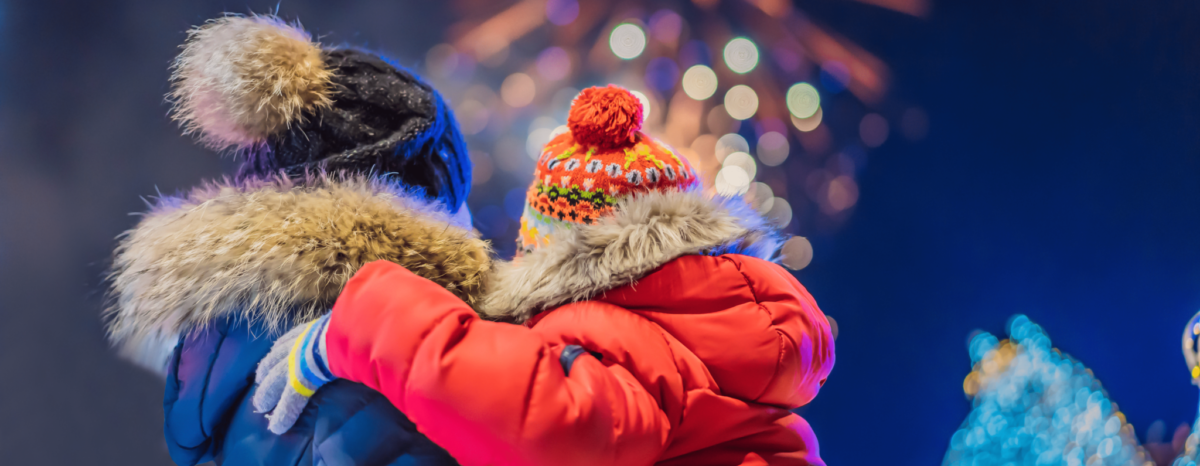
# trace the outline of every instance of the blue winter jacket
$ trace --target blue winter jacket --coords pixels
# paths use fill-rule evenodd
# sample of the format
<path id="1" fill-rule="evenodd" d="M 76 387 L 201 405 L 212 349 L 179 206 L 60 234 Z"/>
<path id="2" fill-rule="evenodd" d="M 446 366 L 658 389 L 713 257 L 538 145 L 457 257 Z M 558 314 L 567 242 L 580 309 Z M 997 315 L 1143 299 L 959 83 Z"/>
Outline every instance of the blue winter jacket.
<path id="1" fill-rule="evenodd" d="M 163 197 L 133 230 L 125 235 L 114 259 L 113 288 L 115 303 L 109 322 L 109 337 L 125 356 L 165 376 L 165 434 L 172 458 L 183 466 L 213 461 L 226 465 L 454 465 L 454 460 L 424 436 L 385 397 L 361 385 L 344 381 L 331 382 L 317 391 L 293 429 L 279 437 L 268 430 L 265 414 L 253 412 L 252 400 L 257 364 L 267 355 L 276 335 L 331 308 L 348 278 L 364 263 L 384 259 L 404 266 L 471 301 L 482 296 L 484 274 L 492 268 L 488 244 L 457 224 L 445 211 L 386 179 L 318 177 L 301 184 L 287 179 L 214 182 L 182 195 Z"/>
<path id="2" fill-rule="evenodd" d="M 260 465 L 360 465 L 456 465 L 454 459 L 418 431 L 413 424 L 382 395 L 360 384 L 338 379 L 318 390 L 293 428 L 281 436 L 268 431 L 265 415 L 254 411 L 251 401 L 256 365 L 268 352 L 274 340 L 265 330 L 248 325 L 238 319 L 226 319 L 191 333 L 178 344 L 169 362 L 164 402 L 166 438 L 172 459 L 179 465 L 189 466 L 210 461 L 227 466 Z"/>

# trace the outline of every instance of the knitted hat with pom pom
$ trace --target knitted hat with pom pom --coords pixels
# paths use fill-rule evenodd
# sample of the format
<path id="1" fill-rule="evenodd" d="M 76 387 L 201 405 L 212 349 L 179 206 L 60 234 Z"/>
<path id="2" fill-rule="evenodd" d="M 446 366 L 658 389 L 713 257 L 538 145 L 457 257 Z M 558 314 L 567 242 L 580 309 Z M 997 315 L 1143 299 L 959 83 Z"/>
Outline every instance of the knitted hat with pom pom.
<path id="1" fill-rule="evenodd" d="M 214 19 L 191 31 L 173 66 L 172 116 L 212 149 L 231 149 L 247 156 L 238 173 L 243 177 L 264 177 L 283 173 L 298 180 L 320 171 L 353 175 L 370 174 L 395 178 L 402 184 L 422 190 L 427 198 L 443 202 L 453 213 L 458 210 L 470 189 L 472 165 L 456 121 L 438 93 L 412 73 L 367 51 L 324 48 L 299 27 L 269 15 L 231 16 Z"/>
<path id="2" fill-rule="evenodd" d="M 521 219 L 520 246 L 525 251 L 553 242 L 552 233 L 577 224 L 590 224 L 611 211 L 619 200 L 639 192 L 685 189 L 697 183 L 697 177 L 690 164 L 667 145 L 644 134 L 641 130 L 643 111 L 640 101 L 626 89 L 611 85 L 584 89 L 572 102 L 567 124 L 569 130 L 553 138 L 545 147 L 537 162 L 534 179 L 527 192 L 525 209 Z"/>

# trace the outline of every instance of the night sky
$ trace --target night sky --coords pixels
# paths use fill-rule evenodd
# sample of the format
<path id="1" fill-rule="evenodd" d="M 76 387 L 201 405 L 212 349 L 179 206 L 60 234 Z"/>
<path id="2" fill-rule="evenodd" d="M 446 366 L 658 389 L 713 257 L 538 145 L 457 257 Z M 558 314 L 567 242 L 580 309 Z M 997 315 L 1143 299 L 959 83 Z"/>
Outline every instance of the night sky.
<path id="1" fill-rule="evenodd" d="M 915 105 L 926 109 L 930 123 L 928 137 L 915 143 L 896 136 L 870 152 L 858 178 L 861 193 L 852 218 L 836 232 L 811 234 L 816 259 L 797 275 L 840 326 L 837 366 L 817 400 L 801 410 L 820 437 L 822 455 L 830 465 L 939 464 L 952 434 L 969 411 L 961 382 L 970 369 L 965 341 L 975 328 L 1003 335 L 1006 319 L 1019 312 L 1044 326 L 1056 346 L 1090 366 L 1141 436 L 1152 421 L 1163 418 L 1170 427 L 1193 419 L 1198 401 L 1179 350 L 1182 326 L 1200 307 L 1200 4 L 1190 1 L 1148 2 L 1083 1 L 935 2 L 930 17 L 921 20 L 856 2 L 827 0 L 796 2 L 812 19 L 879 56 L 892 68 L 892 91 L 877 111 Z M 187 28 L 221 12 L 274 9 L 276 2 L 95 2 L 0 0 L 0 456 L 6 464 L 170 465 L 161 433 L 162 381 L 117 359 L 106 347 L 100 317 L 103 271 L 117 235 L 135 223 L 146 196 L 183 189 L 229 170 L 233 164 L 196 146 L 166 118 L 167 66 Z M 433 2 L 292 2 L 282 4 L 279 11 L 328 36 L 326 43 L 352 42 L 387 50 L 404 63 L 418 63 L 453 18 Z M 847 97 L 825 109 L 827 122 L 864 109 Z"/>

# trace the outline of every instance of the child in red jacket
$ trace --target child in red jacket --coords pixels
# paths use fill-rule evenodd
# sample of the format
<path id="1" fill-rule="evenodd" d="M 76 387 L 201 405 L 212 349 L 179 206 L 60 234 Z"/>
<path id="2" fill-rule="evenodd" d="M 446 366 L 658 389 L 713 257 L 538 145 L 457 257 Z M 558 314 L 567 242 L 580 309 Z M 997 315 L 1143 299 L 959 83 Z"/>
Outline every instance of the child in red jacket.
<path id="1" fill-rule="evenodd" d="M 327 380 L 341 377 L 365 384 L 384 394 L 429 437 L 465 465 L 823 465 L 812 429 L 791 410 L 811 401 L 835 364 L 830 324 L 807 291 L 788 272 L 772 262 L 781 241 L 765 220 L 742 202 L 703 195 L 690 165 L 665 145 L 640 132 L 642 117 L 639 101 L 626 90 L 613 86 L 584 90 L 574 101 L 568 121 L 569 131 L 550 140 L 538 162 L 536 177 L 528 192 L 521 232 L 524 255 L 494 271 L 487 296 L 474 309 L 441 287 L 391 262 L 376 262 L 363 267 L 348 283 L 330 314 L 282 338 L 266 361 L 255 406 L 271 413 L 273 428 L 286 431 L 290 413 Z"/>

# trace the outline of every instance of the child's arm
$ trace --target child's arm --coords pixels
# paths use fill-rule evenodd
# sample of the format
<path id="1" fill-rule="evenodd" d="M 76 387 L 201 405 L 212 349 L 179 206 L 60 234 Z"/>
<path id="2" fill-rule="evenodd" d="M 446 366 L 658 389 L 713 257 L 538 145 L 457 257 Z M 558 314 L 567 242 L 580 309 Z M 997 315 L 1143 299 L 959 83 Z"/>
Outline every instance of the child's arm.
<path id="1" fill-rule="evenodd" d="M 392 263 L 376 262 L 363 267 L 346 286 L 333 311 L 326 337 L 329 364 L 334 375 L 364 384 L 384 394 L 418 425 L 419 429 L 464 464 L 563 464 L 632 465 L 653 463 L 666 443 L 669 423 L 658 402 L 628 371 L 617 365 L 606 366 L 590 356 L 578 357 L 567 376 L 560 361 L 560 348 L 552 348 L 543 337 L 523 326 L 482 321 L 469 306 L 441 287 Z"/>

